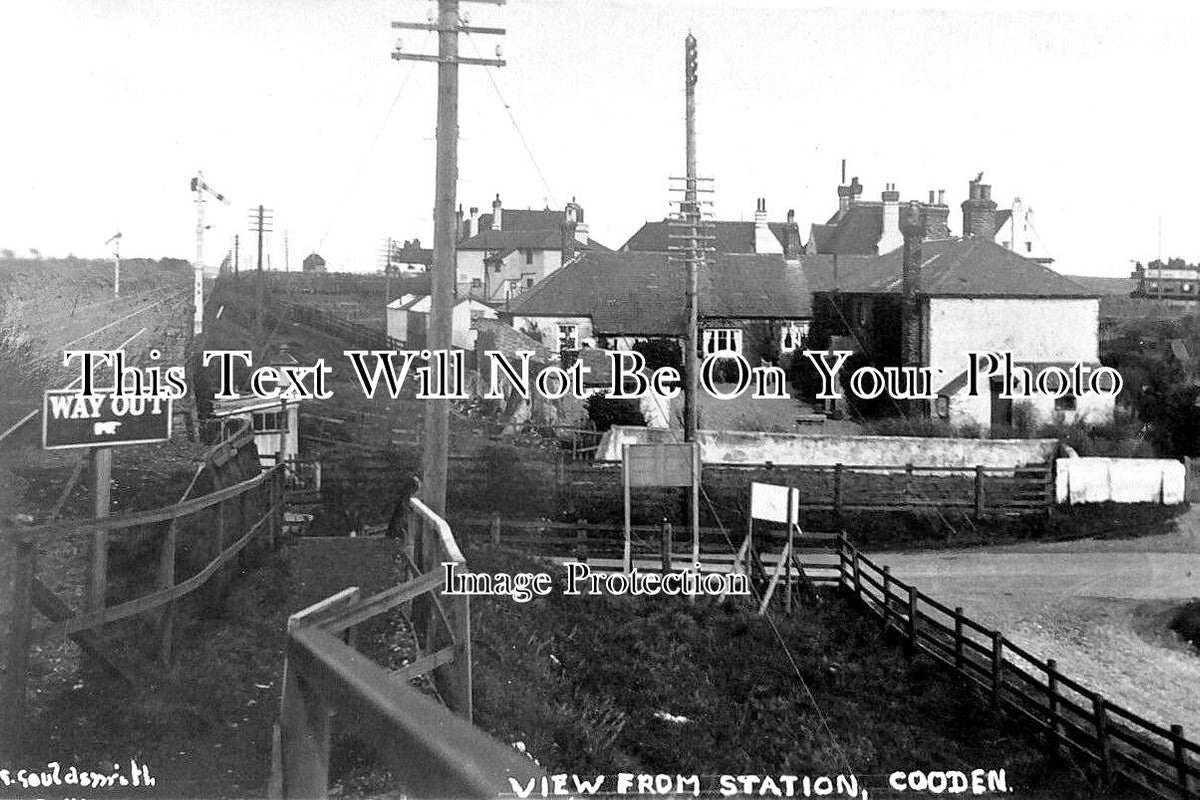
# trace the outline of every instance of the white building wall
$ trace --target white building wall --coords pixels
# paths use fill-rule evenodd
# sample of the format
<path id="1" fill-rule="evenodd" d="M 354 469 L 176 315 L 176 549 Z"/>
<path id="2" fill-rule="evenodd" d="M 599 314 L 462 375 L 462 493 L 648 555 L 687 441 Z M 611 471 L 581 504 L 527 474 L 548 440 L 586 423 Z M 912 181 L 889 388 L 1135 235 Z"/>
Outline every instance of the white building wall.
<path id="1" fill-rule="evenodd" d="M 924 316 L 927 365 L 933 367 L 935 392 L 969 368 L 968 352 L 1012 352 L 1014 363 L 1045 362 L 1097 364 L 1098 360 L 1099 301 L 1095 299 L 1005 298 L 930 298 Z M 1025 404 L 1039 422 L 1049 422 L 1060 416 L 1065 423 L 1077 420 L 1098 423 L 1111 420 L 1116 399 L 1108 396 L 1089 394 L 1077 398 L 1075 411 L 1056 411 L 1053 397 L 1042 395 L 1014 399 L 1014 407 Z M 984 387 L 976 397 L 969 397 L 965 386 L 950 399 L 949 420 L 956 424 L 975 423 L 987 430 L 991 419 L 991 397 Z"/>
<path id="2" fill-rule="evenodd" d="M 558 351 L 559 325 L 572 325 L 577 326 L 580 346 L 595 347 L 596 343 L 591 317 L 581 316 L 569 316 L 559 317 L 539 316 L 531 317 L 513 316 L 513 327 L 519 331 L 526 332 L 535 327 L 542 335 L 541 343 L 554 352 Z"/>

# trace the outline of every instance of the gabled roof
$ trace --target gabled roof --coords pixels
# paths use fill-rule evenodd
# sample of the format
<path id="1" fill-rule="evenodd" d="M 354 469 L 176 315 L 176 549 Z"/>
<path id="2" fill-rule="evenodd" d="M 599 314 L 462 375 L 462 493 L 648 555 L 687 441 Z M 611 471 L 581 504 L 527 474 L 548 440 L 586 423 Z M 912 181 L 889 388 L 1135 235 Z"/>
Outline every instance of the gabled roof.
<path id="1" fill-rule="evenodd" d="M 988 239 L 972 237 L 922 243 L 921 294 L 933 297 L 1019 297 L 1042 298 L 1097 298 L 1097 294 L 1042 265 L 1009 250 Z M 848 293 L 897 293 L 901 292 L 903 247 L 889 253 L 865 261 L 841 283 L 841 291 Z"/>
<path id="2" fill-rule="evenodd" d="M 562 235 L 560 230 L 505 230 L 500 231 L 488 230 L 482 231 L 475 236 L 458 243 L 457 249 L 461 250 L 512 251 L 518 249 L 553 250 L 562 248 Z"/>
<path id="3" fill-rule="evenodd" d="M 859 201 L 850 205 L 844 212 L 840 210 L 824 225 L 814 224 L 811 228 L 809 249 L 821 254 L 860 255 L 874 255 L 883 227 L 882 201 Z"/>
<path id="4" fill-rule="evenodd" d="M 654 336 L 680 336 L 686 330 L 684 265 L 670 261 L 664 252 L 604 252 L 584 252 L 577 260 L 557 271 L 515 299 L 508 312 L 515 316 L 590 316 L 597 335 Z M 747 318 L 800 319 L 811 316 L 811 292 L 807 287 L 801 267 L 795 262 L 786 262 L 780 254 L 717 254 L 709 258 L 698 277 L 701 317 L 730 319 Z"/>
<path id="5" fill-rule="evenodd" d="M 501 208 L 501 226 L 504 231 L 535 230 L 558 230 L 566 220 L 566 213 L 562 210 L 545 209 L 541 210 L 519 209 Z M 479 217 L 479 232 L 491 230 L 493 226 L 494 214 L 486 213 Z"/>
<path id="6" fill-rule="evenodd" d="M 503 353 L 511 362 L 516 362 L 516 353 L 523 350 L 532 351 L 534 355 L 532 361 L 543 364 L 553 362 L 554 355 L 549 348 L 526 334 L 495 318 L 481 317 L 471 321 L 471 328 L 479 332 L 477 343 L 477 350 L 491 350 Z"/>
<path id="7" fill-rule="evenodd" d="M 755 253 L 755 221 L 716 221 L 712 223 L 716 240 L 713 244 L 717 253 Z M 652 222 L 647 222 L 621 247 L 622 251 L 653 252 L 665 252 L 670 249 L 669 224 L 667 220 Z M 786 247 L 788 222 L 768 222 L 768 227 L 779 243 L 781 247 Z"/>

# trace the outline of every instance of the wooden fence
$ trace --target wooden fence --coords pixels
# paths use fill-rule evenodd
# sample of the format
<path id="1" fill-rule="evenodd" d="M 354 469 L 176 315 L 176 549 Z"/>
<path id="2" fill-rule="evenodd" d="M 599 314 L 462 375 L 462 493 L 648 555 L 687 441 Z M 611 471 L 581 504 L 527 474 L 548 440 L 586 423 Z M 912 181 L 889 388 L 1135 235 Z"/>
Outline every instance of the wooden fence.
<path id="1" fill-rule="evenodd" d="M 1050 752 L 1068 752 L 1096 766 L 1106 785 L 1118 776 L 1157 798 L 1172 800 L 1200 797 L 1200 745 L 1186 738 L 1181 725 L 1161 726 L 1113 703 L 1058 671 L 1055 660 L 1040 660 L 995 631 L 966 618 L 961 607 L 951 609 L 892 576 L 856 550 L 843 536 L 838 545 L 841 586 L 869 611 L 880 618 L 884 631 L 898 632 L 910 653 L 924 653 L 984 690 L 996 707 L 1009 711 L 1024 724 L 1043 735 Z"/>
<path id="2" fill-rule="evenodd" d="M 349 727 L 349 732 L 370 744 L 388 762 L 405 793 L 412 796 L 453 797 L 493 797 L 512 791 L 506 779 L 510 777 L 525 783 L 543 774 L 530 759 L 472 725 L 471 637 L 469 595 L 444 596 L 444 563 L 466 564 L 449 525 L 414 497 L 410 509 L 404 559 L 408 571 L 403 582 L 364 599 L 354 586 L 290 617 L 280 719 L 275 729 L 269 797 L 326 798 L 331 740 L 330 713 L 336 711 Z M 401 605 L 406 607 L 420 646 L 420 655 L 405 667 L 390 672 L 367 659 L 352 647 L 354 627 Z M 407 684 L 410 680 L 431 672 L 446 707 Z"/>
<path id="3" fill-rule="evenodd" d="M 284 501 L 282 466 L 261 473 L 248 423 L 234 435 L 210 449 L 180 502 L 161 508 L 94 519 L 62 520 L 32 526 L 7 524 L 0 527 L 0 537 L 14 543 L 14 576 L 4 678 L 0 693 L 0 718 L 4 719 L 0 752 L 18 754 L 22 742 L 29 674 L 29 649 L 35 644 L 70 637 L 104 667 L 132 684 L 139 681 L 144 669 L 110 653 L 99 631 L 104 625 L 160 608 L 158 654 L 165 664 L 171 659 L 175 602 L 207 585 L 211 591 L 223 596 L 231 573 L 225 567 L 257 537 L 264 537 L 271 548 L 282 528 Z M 112 534 L 145 540 L 160 539 L 156 591 L 108 606 L 106 557 L 92 561 L 101 565 L 97 580 L 99 605 L 77 613 L 37 577 L 37 543 L 65 537 L 80 537 L 106 550 Z M 187 520 L 207 538 L 208 562 L 185 580 L 176 580 L 177 544 L 180 528 Z M 206 495 L 188 499 L 204 469 L 210 471 L 216 490 Z M 35 609 L 48 619 L 48 624 L 33 627 Z M 251 462 L 255 474 L 246 478 L 238 471 Z"/>

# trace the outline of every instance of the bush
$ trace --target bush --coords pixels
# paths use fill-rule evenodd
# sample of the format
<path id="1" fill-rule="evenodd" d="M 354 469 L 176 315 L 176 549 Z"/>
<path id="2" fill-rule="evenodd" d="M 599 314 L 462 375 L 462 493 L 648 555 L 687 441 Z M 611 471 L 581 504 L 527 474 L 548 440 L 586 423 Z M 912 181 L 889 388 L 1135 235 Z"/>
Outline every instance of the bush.
<path id="1" fill-rule="evenodd" d="M 640 410 L 637 401 L 611 398 L 602 392 L 589 396 L 585 402 L 585 408 L 591 421 L 597 431 L 606 431 L 614 425 L 645 426 L 646 421 Z"/>

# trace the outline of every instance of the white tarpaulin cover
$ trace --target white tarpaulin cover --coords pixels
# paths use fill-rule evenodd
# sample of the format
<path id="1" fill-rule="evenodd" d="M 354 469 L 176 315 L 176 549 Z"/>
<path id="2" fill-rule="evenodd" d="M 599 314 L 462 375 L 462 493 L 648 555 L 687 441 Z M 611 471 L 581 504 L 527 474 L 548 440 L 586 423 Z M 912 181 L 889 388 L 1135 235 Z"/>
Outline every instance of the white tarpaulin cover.
<path id="1" fill-rule="evenodd" d="M 1176 460 L 1161 459 L 1077 457 L 1056 460 L 1056 490 L 1057 502 L 1074 504 L 1107 502 L 1130 503 L 1159 503 L 1170 505 L 1184 502 L 1185 480 L 1185 466 Z"/>

